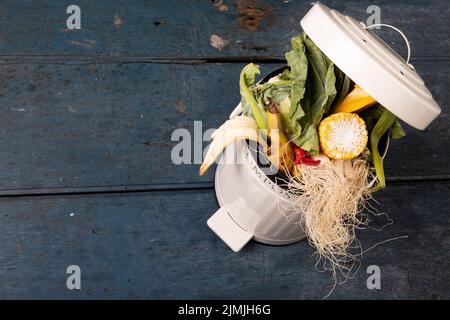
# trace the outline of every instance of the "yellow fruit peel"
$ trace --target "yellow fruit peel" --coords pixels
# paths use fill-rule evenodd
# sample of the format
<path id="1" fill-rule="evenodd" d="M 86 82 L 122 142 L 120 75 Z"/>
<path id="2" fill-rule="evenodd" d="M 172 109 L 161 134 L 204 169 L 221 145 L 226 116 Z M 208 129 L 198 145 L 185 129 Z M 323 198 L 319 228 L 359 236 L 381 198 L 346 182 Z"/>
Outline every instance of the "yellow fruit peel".
<path id="1" fill-rule="evenodd" d="M 212 141 L 204 158 L 202 165 L 200 166 L 199 173 L 200 176 L 204 175 L 208 169 L 215 161 L 227 146 L 237 141 L 247 140 L 256 141 L 262 146 L 263 150 L 267 150 L 268 147 L 265 140 L 261 135 L 256 122 L 252 117 L 240 116 L 232 119 L 228 120 L 214 132 L 211 136 Z"/>
<path id="2" fill-rule="evenodd" d="M 345 112 L 357 112 L 361 111 L 370 106 L 374 105 L 377 101 L 366 93 L 362 88 L 357 85 L 356 84 L 354 88 L 334 110 L 334 113 Z"/>

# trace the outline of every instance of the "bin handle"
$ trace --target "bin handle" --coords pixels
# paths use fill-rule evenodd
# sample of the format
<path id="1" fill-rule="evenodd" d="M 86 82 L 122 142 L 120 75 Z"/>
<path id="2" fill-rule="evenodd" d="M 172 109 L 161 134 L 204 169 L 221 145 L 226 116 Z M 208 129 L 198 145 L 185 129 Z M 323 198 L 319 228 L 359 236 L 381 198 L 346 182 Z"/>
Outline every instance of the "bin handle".
<path id="1" fill-rule="evenodd" d="M 386 27 L 390 28 L 394 30 L 400 34 L 404 40 L 406 44 L 407 50 L 407 54 L 406 63 L 410 68 L 414 69 L 413 65 L 408 62 L 410 62 L 411 54 L 411 50 L 410 43 L 408 39 L 403 32 L 399 29 L 393 26 L 388 24 L 378 23 L 379 24 L 374 24 L 367 26 L 365 26 L 365 29 L 370 29 L 378 27 Z"/>
<path id="2" fill-rule="evenodd" d="M 254 234 L 251 232 L 243 229 L 230 215 L 227 210 L 226 206 L 219 208 L 214 215 L 213 215 L 208 219 L 207 224 L 234 252 L 238 252 L 253 238 Z"/>

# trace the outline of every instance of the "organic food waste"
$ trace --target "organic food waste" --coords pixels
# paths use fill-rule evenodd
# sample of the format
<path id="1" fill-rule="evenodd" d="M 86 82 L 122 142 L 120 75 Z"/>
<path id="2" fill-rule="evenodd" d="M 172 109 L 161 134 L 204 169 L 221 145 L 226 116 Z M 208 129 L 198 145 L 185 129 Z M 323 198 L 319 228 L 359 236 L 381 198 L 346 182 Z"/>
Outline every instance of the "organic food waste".
<path id="1" fill-rule="evenodd" d="M 382 155 L 387 135 L 394 139 L 403 137 L 405 133 L 395 116 L 364 91 L 361 87 L 351 81 L 340 69 L 336 67 L 306 35 L 303 33 L 291 39 L 292 50 L 286 53 L 287 68 L 266 82 L 255 83 L 255 78 L 260 72 L 259 66 L 251 63 L 243 68 L 239 80 L 242 114 L 227 121 L 213 134 L 211 144 L 200 170 L 201 176 L 228 145 L 237 140 L 252 140 L 262 145 L 263 152 L 284 177 L 282 185 L 296 200 L 297 209 L 301 214 L 301 223 L 309 241 L 317 249 L 318 262 L 322 262 L 324 268 L 332 270 L 335 277 L 338 271 L 349 277 L 358 255 L 352 250 L 360 248 L 355 232 L 369 223 L 368 212 L 377 214 L 369 203 L 372 193 L 385 187 L 385 180 Z"/>

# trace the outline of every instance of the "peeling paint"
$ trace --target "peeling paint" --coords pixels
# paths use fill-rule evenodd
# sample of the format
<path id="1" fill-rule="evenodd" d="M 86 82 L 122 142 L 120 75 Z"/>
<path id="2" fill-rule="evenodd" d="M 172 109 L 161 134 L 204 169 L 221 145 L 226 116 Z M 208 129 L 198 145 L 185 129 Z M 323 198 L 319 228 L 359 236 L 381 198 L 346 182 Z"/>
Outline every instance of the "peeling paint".
<path id="1" fill-rule="evenodd" d="M 177 111 L 181 113 L 185 113 L 185 105 L 183 100 L 179 100 L 175 103 L 175 107 Z"/>
<path id="2" fill-rule="evenodd" d="M 213 0 L 213 4 L 219 11 L 224 12 L 228 11 L 229 9 L 228 5 L 225 4 L 223 0 Z"/>
<path id="3" fill-rule="evenodd" d="M 272 6 L 262 6 L 259 0 L 237 0 L 236 3 L 236 7 L 238 14 L 238 21 L 240 25 L 248 30 L 255 31 L 259 29 L 262 22 L 269 17 L 270 12 L 274 9 Z"/>
<path id="4" fill-rule="evenodd" d="M 222 51 L 224 47 L 228 45 L 229 43 L 229 41 L 217 35 L 213 34 L 210 38 L 210 45 L 220 51 Z"/>
<path id="5" fill-rule="evenodd" d="M 120 27 L 123 23 L 122 19 L 117 13 L 114 17 L 113 23 L 115 27 Z"/>

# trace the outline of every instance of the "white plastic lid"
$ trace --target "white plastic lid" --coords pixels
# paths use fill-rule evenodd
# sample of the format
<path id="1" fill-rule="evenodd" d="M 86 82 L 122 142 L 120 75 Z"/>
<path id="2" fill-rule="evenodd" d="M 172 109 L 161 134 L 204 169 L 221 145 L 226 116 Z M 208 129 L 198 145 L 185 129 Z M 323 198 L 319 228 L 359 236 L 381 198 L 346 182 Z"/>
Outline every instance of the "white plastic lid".
<path id="1" fill-rule="evenodd" d="M 301 21 L 301 25 L 304 31 L 331 61 L 344 72 L 347 76 L 381 104 L 398 117 L 410 125 L 418 129 L 423 130 L 440 114 L 441 110 L 426 87 L 422 79 L 410 65 L 391 48 L 365 27 L 363 23 L 329 8 L 321 3 L 315 3 Z"/>

